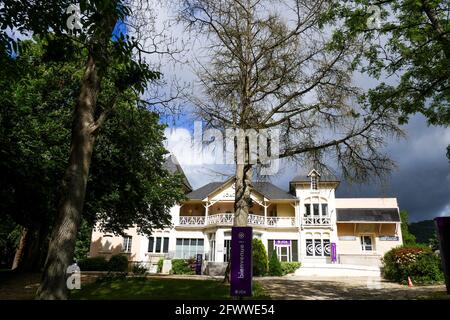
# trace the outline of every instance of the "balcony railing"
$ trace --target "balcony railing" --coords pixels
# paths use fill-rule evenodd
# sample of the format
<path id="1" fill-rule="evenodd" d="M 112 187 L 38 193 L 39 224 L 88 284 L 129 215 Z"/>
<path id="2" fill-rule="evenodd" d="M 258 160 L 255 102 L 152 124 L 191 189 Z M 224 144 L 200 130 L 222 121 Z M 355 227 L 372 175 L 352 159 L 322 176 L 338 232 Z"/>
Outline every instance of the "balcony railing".
<path id="1" fill-rule="evenodd" d="M 234 213 L 222 213 L 206 216 L 180 216 L 178 226 L 192 226 L 215 225 L 233 225 L 234 217 Z M 260 215 L 248 214 L 248 225 L 258 226 L 273 227 L 296 227 L 295 217 L 267 217 L 267 221 L 264 216 Z"/>
<path id="2" fill-rule="evenodd" d="M 331 225 L 331 218 L 329 217 L 303 217 L 303 225 L 310 226 L 314 226 Z"/>

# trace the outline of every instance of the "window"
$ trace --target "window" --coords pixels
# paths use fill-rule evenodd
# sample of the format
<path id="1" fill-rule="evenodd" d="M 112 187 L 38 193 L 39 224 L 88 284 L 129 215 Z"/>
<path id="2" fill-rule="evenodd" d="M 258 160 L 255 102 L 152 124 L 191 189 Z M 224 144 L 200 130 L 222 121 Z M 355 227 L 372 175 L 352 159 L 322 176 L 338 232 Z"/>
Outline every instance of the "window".
<path id="1" fill-rule="evenodd" d="M 305 216 L 310 216 L 311 214 L 311 206 L 308 202 L 308 204 L 305 204 Z"/>
<path id="2" fill-rule="evenodd" d="M 318 188 L 318 177 L 316 175 L 312 175 L 314 176 L 311 176 L 311 189 L 313 190 L 317 190 Z"/>
<path id="3" fill-rule="evenodd" d="M 373 251 L 372 239 L 371 236 L 365 235 L 364 235 L 360 237 L 361 241 L 361 245 L 362 251 Z"/>
<path id="4" fill-rule="evenodd" d="M 269 260 L 275 249 L 279 261 L 286 262 L 298 261 L 298 240 L 268 240 L 268 246 Z"/>
<path id="5" fill-rule="evenodd" d="M 176 258 L 180 258 L 184 259 L 191 258 L 195 258 L 197 254 L 203 254 L 204 252 L 204 239 L 195 239 L 177 238 L 176 241 L 176 255 L 175 253 Z"/>
<path id="6" fill-rule="evenodd" d="M 324 216 L 328 216 L 328 208 L 327 204 L 323 204 L 325 203 L 321 204 L 321 208 L 322 210 L 321 215 Z"/>
<path id="7" fill-rule="evenodd" d="M 231 254 L 231 240 L 227 239 L 228 240 L 224 240 L 224 262 L 229 262 Z"/>
<path id="8" fill-rule="evenodd" d="M 318 203 L 314 203 L 313 206 L 313 210 L 314 216 L 319 216 L 319 205 Z"/>
<path id="9" fill-rule="evenodd" d="M 322 257 L 322 256 L 329 257 L 331 254 L 331 246 L 330 239 L 307 239 L 305 240 L 306 250 L 306 254 L 307 256 L 311 256 Z"/>
<path id="10" fill-rule="evenodd" d="M 130 236 L 127 236 L 123 237 L 123 243 L 122 248 L 123 246 L 123 252 L 131 252 L 132 241 L 132 237 Z"/>
<path id="11" fill-rule="evenodd" d="M 151 253 L 168 253 L 169 245 L 169 238 L 167 237 L 150 237 L 149 240 L 148 252 Z"/>

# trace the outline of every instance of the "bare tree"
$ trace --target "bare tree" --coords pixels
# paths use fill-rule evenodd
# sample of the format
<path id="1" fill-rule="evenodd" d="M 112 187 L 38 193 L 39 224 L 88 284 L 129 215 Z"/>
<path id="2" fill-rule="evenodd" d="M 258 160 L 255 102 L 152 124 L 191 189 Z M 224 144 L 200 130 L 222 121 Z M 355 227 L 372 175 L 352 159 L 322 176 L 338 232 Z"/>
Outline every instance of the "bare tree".
<path id="1" fill-rule="evenodd" d="M 316 164 L 326 167 L 325 157 L 333 159 L 339 166 L 345 178 L 360 182 L 371 176 L 383 177 L 395 164 L 381 151 L 386 136 L 403 134 L 397 125 L 394 111 L 385 106 L 369 105 L 370 97 L 352 83 L 353 72 L 364 44 L 355 37 L 346 39 L 336 37 L 333 29 L 339 27 L 339 21 L 327 21 L 334 1 L 318 0 L 291 0 L 281 1 L 259 0 L 184 0 L 180 18 L 189 30 L 206 36 L 209 61 L 198 61 L 198 77 L 202 90 L 190 98 L 197 108 L 198 114 L 210 127 L 225 129 L 229 128 L 247 130 L 278 129 L 281 137 L 278 157 L 307 161 L 314 160 Z M 237 139 L 237 144 L 244 152 L 244 162 L 236 161 L 235 226 L 246 226 L 251 198 L 252 165 L 248 139 Z"/>

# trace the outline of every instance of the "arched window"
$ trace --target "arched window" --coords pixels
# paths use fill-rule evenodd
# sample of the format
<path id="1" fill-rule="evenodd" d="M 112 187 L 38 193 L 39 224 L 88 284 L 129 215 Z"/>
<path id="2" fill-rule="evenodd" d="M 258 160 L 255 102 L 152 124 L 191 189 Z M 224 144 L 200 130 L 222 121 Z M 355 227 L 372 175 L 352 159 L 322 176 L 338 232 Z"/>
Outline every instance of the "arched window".
<path id="1" fill-rule="evenodd" d="M 305 237 L 306 257 L 328 257 L 331 255 L 331 251 L 330 234 L 326 232 L 322 233 L 318 232 L 313 233 L 315 234 L 309 233 L 305 233 Z"/>

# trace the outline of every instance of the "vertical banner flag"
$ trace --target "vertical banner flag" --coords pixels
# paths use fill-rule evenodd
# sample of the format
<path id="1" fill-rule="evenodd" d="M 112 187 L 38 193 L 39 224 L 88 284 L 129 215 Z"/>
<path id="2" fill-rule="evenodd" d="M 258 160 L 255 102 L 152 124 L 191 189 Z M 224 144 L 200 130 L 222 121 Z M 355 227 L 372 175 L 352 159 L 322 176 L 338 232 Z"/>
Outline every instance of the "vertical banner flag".
<path id="1" fill-rule="evenodd" d="M 252 227 L 232 227 L 231 250 L 230 287 L 230 292 L 231 296 L 252 296 Z"/>
<path id="2" fill-rule="evenodd" d="M 197 275 L 201 275 L 202 263 L 203 255 L 201 254 L 197 254 L 196 257 L 196 273 Z"/>
<path id="3" fill-rule="evenodd" d="M 442 261 L 442 265 L 445 277 L 446 287 L 447 293 L 450 294 L 450 217 L 438 217 L 434 219 L 436 227 L 439 240 L 441 261 Z"/>
<path id="4" fill-rule="evenodd" d="M 337 260 L 336 243 L 332 242 L 334 243 L 331 243 L 331 262 L 336 264 Z"/>

